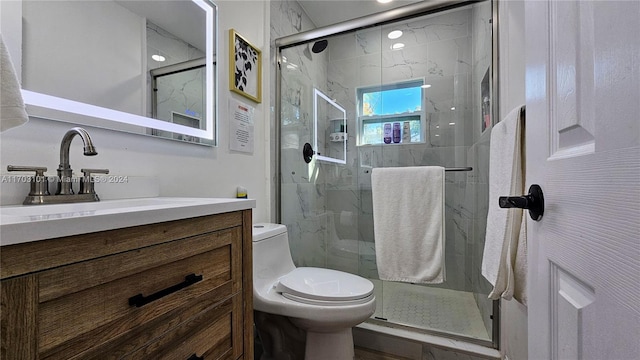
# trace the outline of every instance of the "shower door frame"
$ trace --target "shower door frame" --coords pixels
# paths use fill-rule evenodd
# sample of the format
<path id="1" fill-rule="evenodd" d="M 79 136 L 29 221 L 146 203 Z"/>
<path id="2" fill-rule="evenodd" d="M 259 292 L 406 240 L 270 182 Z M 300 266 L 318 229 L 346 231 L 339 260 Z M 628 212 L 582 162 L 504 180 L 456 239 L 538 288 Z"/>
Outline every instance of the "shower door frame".
<path id="1" fill-rule="evenodd" d="M 276 172 L 276 182 L 274 191 L 275 205 L 275 222 L 280 224 L 282 216 L 282 203 L 281 196 L 282 178 L 280 173 L 282 152 L 281 145 L 282 128 L 281 119 L 281 103 L 282 99 L 281 88 L 282 74 L 281 70 L 282 58 L 282 50 L 291 47 L 332 36 L 350 32 L 374 26 L 378 26 L 411 18 L 436 13 L 447 10 L 486 1 L 491 1 L 492 13 L 492 65 L 491 78 L 492 90 L 491 115 L 493 119 L 498 119 L 499 99 L 498 75 L 499 63 L 499 46 L 498 25 L 499 21 L 498 0 L 434 0 L 427 2 L 421 2 L 390 10 L 322 27 L 275 39 L 276 58 L 275 121 L 275 137 L 274 146 L 276 154 L 274 164 Z M 500 349 L 500 300 L 494 300 L 493 305 L 491 345 L 496 349 Z M 393 327 L 404 328 L 439 336 L 447 337 L 484 345 L 486 341 L 430 330 L 420 329 L 396 324 L 392 324 Z M 379 323 L 379 320 L 369 319 L 374 323 Z"/>

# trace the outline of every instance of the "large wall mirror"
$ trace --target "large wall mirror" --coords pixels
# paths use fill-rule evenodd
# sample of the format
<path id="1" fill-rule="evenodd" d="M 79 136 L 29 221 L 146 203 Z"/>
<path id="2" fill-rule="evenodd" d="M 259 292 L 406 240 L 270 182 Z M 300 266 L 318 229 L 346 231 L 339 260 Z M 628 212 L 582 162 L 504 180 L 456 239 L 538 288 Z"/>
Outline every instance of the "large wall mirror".
<path id="1" fill-rule="evenodd" d="M 174 0 L 152 1 L 122 0 L 77 0 L 61 1 L 39 0 L 1 1 L 3 37 L 21 77 L 23 96 L 30 116 L 106 128 L 206 145 L 216 145 L 216 100 L 217 6 L 209 0 Z"/>

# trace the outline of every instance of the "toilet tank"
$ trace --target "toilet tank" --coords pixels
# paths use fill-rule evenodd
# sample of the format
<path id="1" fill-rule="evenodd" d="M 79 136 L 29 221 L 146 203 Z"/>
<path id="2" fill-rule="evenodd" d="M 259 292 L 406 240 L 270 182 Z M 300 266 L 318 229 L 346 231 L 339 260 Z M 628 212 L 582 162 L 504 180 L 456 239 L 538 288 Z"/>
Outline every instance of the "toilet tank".
<path id="1" fill-rule="evenodd" d="M 284 225 L 268 223 L 258 223 L 253 225 L 253 264 L 254 286 L 270 286 L 281 276 L 287 274 L 295 268 L 291 255 L 289 245 L 287 229 Z"/>
<path id="2" fill-rule="evenodd" d="M 253 225 L 252 232 L 253 241 L 254 243 L 262 241 L 280 235 L 287 233 L 287 229 L 285 225 L 278 224 L 272 223 L 257 223 Z"/>

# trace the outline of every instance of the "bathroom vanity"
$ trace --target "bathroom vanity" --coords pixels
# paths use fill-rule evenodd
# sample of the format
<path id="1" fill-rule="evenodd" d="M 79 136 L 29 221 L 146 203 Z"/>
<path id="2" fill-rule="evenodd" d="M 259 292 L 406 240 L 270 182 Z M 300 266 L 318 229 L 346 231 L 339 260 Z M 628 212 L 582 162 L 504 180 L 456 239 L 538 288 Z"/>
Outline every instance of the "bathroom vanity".
<path id="1" fill-rule="evenodd" d="M 252 210 L 255 200 L 217 199 L 186 199 L 159 198 L 82 204 L 0 207 L 2 218 L 1 276 L 2 332 L 1 359 L 253 359 L 252 260 Z"/>

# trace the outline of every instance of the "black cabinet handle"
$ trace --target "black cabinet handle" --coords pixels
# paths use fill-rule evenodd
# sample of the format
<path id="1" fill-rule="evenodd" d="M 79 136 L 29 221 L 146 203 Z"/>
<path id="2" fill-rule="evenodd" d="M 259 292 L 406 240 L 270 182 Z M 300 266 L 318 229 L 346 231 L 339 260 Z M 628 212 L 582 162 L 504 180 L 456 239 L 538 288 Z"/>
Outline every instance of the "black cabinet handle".
<path id="1" fill-rule="evenodd" d="M 191 355 L 187 360 L 204 360 L 204 357 L 201 357 L 197 356 L 195 353 Z"/>
<path id="2" fill-rule="evenodd" d="M 499 208 L 515 208 L 528 209 L 531 218 L 536 221 L 540 221 L 544 213 L 544 198 L 542 190 L 539 185 L 534 184 L 530 186 L 528 195 L 520 196 L 499 197 Z"/>
<path id="3" fill-rule="evenodd" d="M 149 303 L 175 292 L 194 284 L 200 281 L 202 281 L 203 277 L 202 275 L 196 275 L 192 273 L 186 276 L 185 277 L 185 281 L 167 288 L 159 291 L 146 297 L 141 294 L 138 294 L 134 296 L 129 298 L 129 305 L 132 306 L 141 307 Z"/>

